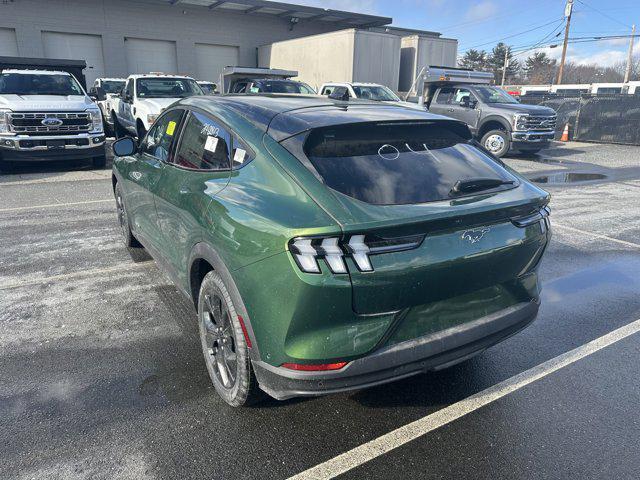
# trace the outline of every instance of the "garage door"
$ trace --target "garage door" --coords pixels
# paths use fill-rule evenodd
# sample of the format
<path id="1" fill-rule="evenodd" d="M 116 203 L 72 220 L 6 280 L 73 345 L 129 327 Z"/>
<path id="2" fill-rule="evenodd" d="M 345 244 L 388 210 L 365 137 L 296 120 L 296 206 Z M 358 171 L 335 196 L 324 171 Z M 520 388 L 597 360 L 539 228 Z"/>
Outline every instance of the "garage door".
<path id="1" fill-rule="evenodd" d="M 0 56 L 18 56 L 18 50 L 17 45 L 16 34 L 14 29 L 4 28 L 0 28 Z"/>
<path id="2" fill-rule="evenodd" d="M 235 46 L 230 46 L 206 44 L 197 44 L 195 45 L 196 57 L 196 68 L 198 79 L 218 82 L 220 74 L 225 66 L 238 66 L 239 48 Z"/>
<path id="3" fill-rule="evenodd" d="M 172 41 L 153 40 L 132 38 L 125 38 L 125 48 L 128 71 L 130 74 L 156 72 L 173 73 L 178 73 L 177 65 L 176 44 Z"/>
<path id="4" fill-rule="evenodd" d="M 42 38 L 45 56 L 46 58 L 81 60 L 85 60 L 87 64 L 85 74 L 87 85 L 91 85 L 96 78 L 105 76 L 104 61 L 102 43 L 102 38 L 98 35 L 76 34 L 42 31 Z"/>

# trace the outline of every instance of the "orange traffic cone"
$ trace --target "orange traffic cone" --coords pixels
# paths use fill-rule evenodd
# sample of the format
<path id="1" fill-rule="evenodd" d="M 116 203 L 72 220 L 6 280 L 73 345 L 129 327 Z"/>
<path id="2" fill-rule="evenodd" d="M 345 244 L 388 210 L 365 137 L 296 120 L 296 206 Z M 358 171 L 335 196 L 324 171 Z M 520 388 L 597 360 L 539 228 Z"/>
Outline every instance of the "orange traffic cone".
<path id="1" fill-rule="evenodd" d="M 568 142 L 569 140 L 569 126 L 568 122 L 565 126 L 563 133 L 560 140 L 562 142 Z"/>

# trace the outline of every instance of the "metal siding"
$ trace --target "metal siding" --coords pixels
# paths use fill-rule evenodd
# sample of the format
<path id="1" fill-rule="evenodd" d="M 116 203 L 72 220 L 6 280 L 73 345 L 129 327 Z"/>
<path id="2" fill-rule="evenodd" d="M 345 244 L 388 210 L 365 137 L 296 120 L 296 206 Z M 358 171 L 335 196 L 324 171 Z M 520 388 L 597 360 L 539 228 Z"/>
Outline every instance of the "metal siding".
<path id="1" fill-rule="evenodd" d="M 398 88 L 400 65 L 400 56 L 401 38 L 395 35 L 363 31 L 356 31 L 355 40 L 353 82 L 371 82 L 386 85 L 397 92 Z"/>
<path id="2" fill-rule="evenodd" d="M 46 58 L 81 60 L 86 60 L 87 67 L 84 72 L 87 84 L 91 86 L 96 78 L 103 77 L 105 73 L 102 38 L 97 35 L 78 34 L 42 31 L 42 39 L 44 54 Z"/>

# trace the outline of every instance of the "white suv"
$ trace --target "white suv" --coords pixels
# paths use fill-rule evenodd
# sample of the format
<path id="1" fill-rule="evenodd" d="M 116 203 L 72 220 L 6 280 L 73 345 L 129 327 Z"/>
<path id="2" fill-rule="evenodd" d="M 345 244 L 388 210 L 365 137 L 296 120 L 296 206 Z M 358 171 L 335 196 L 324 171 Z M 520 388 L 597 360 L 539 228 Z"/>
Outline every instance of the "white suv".
<path id="1" fill-rule="evenodd" d="M 425 110 L 424 106 L 421 106 L 416 103 L 407 102 L 402 100 L 389 88 L 383 85 L 372 83 L 331 82 L 323 84 L 320 89 L 320 95 L 331 95 L 334 97 L 345 97 L 346 94 L 350 98 L 364 99 L 382 102 L 415 109 Z"/>

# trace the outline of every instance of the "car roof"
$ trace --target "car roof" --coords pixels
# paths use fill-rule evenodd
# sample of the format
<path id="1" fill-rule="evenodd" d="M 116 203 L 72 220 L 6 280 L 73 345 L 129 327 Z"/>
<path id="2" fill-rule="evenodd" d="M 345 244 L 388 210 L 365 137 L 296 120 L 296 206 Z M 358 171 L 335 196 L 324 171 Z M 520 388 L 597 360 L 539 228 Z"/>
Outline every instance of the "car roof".
<path id="1" fill-rule="evenodd" d="M 22 74 L 29 75 L 27 74 L 40 75 L 48 75 L 46 74 L 72 76 L 67 72 L 63 71 L 51 70 L 25 69 L 2 69 L 1 72 L 3 73 Z"/>
<path id="2" fill-rule="evenodd" d="M 276 140 L 280 141 L 310 129 L 342 124 L 384 121 L 417 121 L 444 120 L 461 123 L 450 118 L 415 109 L 365 100 L 353 99 L 342 101 L 318 95 L 278 94 L 263 94 L 259 95 L 245 94 L 238 95 L 227 94 L 215 97 L 195 96 L 180 100 L 178 104 L 195 106 L 215 114 L 214 110 L 216 106 L 222 106 L 242 116 Z"/>

